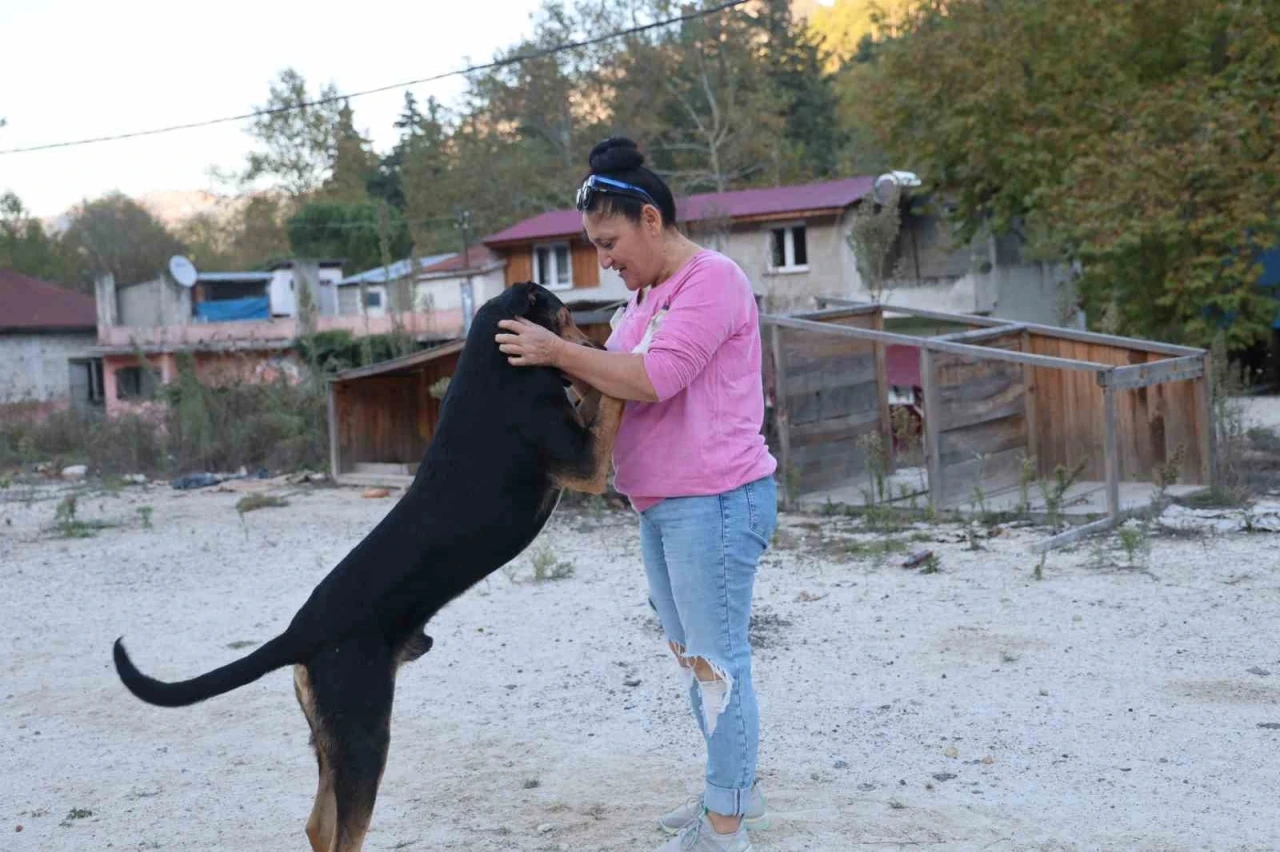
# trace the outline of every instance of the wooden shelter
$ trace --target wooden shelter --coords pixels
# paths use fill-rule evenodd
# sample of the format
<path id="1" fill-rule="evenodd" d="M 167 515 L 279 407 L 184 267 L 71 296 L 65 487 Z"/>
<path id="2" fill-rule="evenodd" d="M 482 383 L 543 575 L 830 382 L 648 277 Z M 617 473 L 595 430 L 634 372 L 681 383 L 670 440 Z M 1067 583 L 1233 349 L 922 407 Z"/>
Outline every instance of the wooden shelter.
<path id="1" fill-rule="evenodd" d="M 1180 486 L 1208 486 L 1216 480 L 1208 355 L 1205 350 L 1055 327 L 828 299 L 826 309 L 805 314 L 761 317 L 769 360 L 766 381 L 774 401 L 773 437 L 787 504 L 806 496 L 865 492 L 874 444 L 863 437 L 878 432 L 882 447 L 892 447 L 883 352 L 887 344 L 918 347 L 924 406 L 924 446 L 929 504 L 940 509 L 994 501 L 1026 488 L 1028 478 L 1051 480 L 1059 469 L 1078 470 L 1077 497 L 1099 490 L 1105 497 L 1106 522 L 1114 524 L 1123 510 L 1150 499 L 1151 488 L 1129 489 L 1122 500 L 1122 484 L 1151 482 L 1158 468 L 1176 467 Z M 886 312 L 966 327 L 965 331 L 920 337 L 884 331 Z"/>
<path id="2" fill-rule="evenodd" d="M 442 400 L 430 390 L 454 374 L 465 341 L 457 340 L 373 365 L 345 370 L 332 377 L 329 382 L 328 411 L 331 474 L 337 482 L 347 484 L 407 486 L 412 479 L 438 424 Z M 569 304 L 575 322 L 594 342 L 603 343 L 610 334 L 609 319 L 616 303 L 609 302 Z"/>

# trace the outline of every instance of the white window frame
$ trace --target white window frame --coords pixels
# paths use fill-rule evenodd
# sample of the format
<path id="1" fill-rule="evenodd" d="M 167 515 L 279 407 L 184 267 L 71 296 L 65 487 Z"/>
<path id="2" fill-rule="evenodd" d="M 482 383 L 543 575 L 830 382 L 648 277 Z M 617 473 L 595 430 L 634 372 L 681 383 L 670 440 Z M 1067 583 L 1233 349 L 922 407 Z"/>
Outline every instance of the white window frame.
<path id="1" fill-rule="evenodd" d="M 531 251 L 531 278 L 550 290 L 569 290 L 574 288 L 573 275 L 573 256 L 572 247 L 568 241 L 557 241 L 535 244 Z M 540 250 L 547 252 L 547 268 L 551 283 L 538 281 L 538 254 Z M 556 255 L 556 248 L 564 247 L 567 265 L 565 282 L 557 282 L 560 272 Z"/>
<path id="2" fill-rule="evenodd" d="M 361 312 L 371 317 L 381 317 L 386 315 L 387 307 L 387 287 L 384 285 L 366 285 L 364 295 L 365 300 L 360 306 Z M 380 298 L 380 304 L 376 307 L 371 309 L 367 302 L 368 297 L 376 293 Z"/>
<path id="3" fill-rule="evenodd" d="M 802 220 L 770 223 L 766 232 L 766 246 L 769 270 L 774 273 L 800 273 L 810 271 L 811 246 L 806 221 Z M 794 257 L 794 234 L 796 228 L 803 228 L 805 232 L 806 262 L 802 264 L 796 264 Z M 775 231 L 784 230 L 784 263 L 781 267 L 774 265 L 773 251 Z"/>

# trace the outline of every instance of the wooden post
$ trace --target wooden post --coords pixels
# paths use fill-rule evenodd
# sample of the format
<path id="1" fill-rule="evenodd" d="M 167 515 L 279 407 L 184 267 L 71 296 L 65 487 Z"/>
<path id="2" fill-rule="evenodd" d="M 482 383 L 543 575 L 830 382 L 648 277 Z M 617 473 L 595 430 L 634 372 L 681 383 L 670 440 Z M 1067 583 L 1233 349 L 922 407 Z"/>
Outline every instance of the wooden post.
<path id="1" fill-rule="evenodd" d="M 1040 464 L 1038 449 L 1038 427 L 1036 403 L 1035 369 L 1033 366 L 1024 364 L 1022 368 L 1024 387 L 1025 413 L 1027 428 L 1027 452 L 1028 456 L 1035 459 L 1037 474 L 1039 476 Z M 1021 335 L 1022 352 L 1028 352 L 1030 348 L 1030 331 L 1024 331 Z"/>
<path id="2" fill-rule="evenodd" d="M 341 466 L 339 427 L 336 409 L 337 382 L 328 382 L 327 414 L 329 434 L 331 477 L 336 482 L 343 472 Z"/>
<path id="3" fill-rule="evenodd" d="M 1120 470 L 1116 429 L 1116 417 L 1115 388 L 1108 384 L 1103 386 L 1104 402 L 1104 444 L 1107 510 L 1108 518 L 1114 521 L 1118 519 L 1120 510 L 1119 493 Z"/>
<path id="4" fill-rule="evenodd" d="M 933 353 L 923 345 L 920 350 L 921 377 L 924 408 L 924 446 L 928 476 L 930 507 L 935 511 L 941 508 L 941 501 L 943 494 L 942 470 L 939 454 L 939 443 L 941 408 L 937 397 Z"/>
<path id="5" fill-rule="evenodd" d="M 779 466 L 781 474 L 781 497 L 780 501 L 782 509 L 790 509 L 792 502 L 792 491 L 790 456 L 789 414 L 785 389 L 785 370 L 782 353 L 781 336 L 781 328 L 774 324 L 770 329 L 771 347 L 774 364 L 774 413 L 779 445 Z"/>
<path id="6" fill-rule="evenodd" d="M 877 340 L 873 345 L 875 363 L 878 399 L 878 404 L 881 433 L 884 448 L 885 474 L 891 474 L 895 471 L 894 432 L 888 402 L 889 384 L 887 374 L 887 362 L 885 344 Z M 883 310 L 879 309 L 872 317 L 872 329 L 883 331 Z M 893 495 L 886 495 L 889 500 L 893 500 Z"/>
<path id="7" fill-rule="evenodd" d="M 1219 482 L 1219 473 L 1217 461 L 1217 440 L 1213 409 L 1213 379 L 1211 354 L 1205 353 L 1203 375 L 1195 383 L 1196 418 L 1201 422 L 1196 423 L 1201 455 L 1201 474 L 1205 484 L 1217 489 Z"/>

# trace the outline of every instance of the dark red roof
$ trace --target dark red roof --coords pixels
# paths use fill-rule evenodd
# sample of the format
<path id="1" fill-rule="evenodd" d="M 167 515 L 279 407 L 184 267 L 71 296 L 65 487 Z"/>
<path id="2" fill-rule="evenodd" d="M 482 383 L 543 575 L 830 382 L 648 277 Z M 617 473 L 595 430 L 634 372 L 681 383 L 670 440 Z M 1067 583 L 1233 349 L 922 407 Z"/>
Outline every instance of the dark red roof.
<path id="1" fill-rule="evenodd" d="M 0 329 L 11 330 L 96 329 L 97 316 L 95 298 L 57 285 L 42 281 L 8 269 L 0 269 Z"/>
<path id="2" fill-rule="evenodd" d="M 874 179 L 868 175 L 840 180 L 787 186 L 691 195 L 677 200 L 677 214 L 680 221 L 688 222 L 725 216 L 737 219 L 762 216 L 771 216 L 808 211 L 843 209 L 871 192 Z M 581 214 L 572 209 L 546 212 L 520 222 L 504 230 L 484 238 L 482 242 L 491 245 L 573 235 L 582 231 Z"/>
<path id="3" fill-rule="evenodd" d="M 499 260 L 498 256 L 486 246 L 482 244 L 476 244 L 469 248 L 465 260 L 460 253 L 452 255 L 434 264 L 424 267 L 419 274 L 436 274 L 446 272 L 481 269 Z"/>

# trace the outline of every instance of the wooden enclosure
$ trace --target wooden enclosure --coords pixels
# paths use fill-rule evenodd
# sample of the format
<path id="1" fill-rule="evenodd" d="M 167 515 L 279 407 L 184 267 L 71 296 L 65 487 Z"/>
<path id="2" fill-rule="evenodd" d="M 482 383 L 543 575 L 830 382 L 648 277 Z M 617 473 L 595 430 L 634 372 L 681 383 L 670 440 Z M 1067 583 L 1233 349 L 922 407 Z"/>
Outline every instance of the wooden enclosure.
<path id="1" fill-rule="evenodd" d="M 825 310 L 801 315 L 761 317 L 767 346 L 766 384 L 775 399 L 771 436 L 788 502 L 864 475 L 868 463 L 862 435 L 879 430 L 890 440 L 882 350 L 887 343 L 920 349 L 924 426 L 923 442 L 930 504 L 940 509 L 962 506 L 1026 486 L 1028 479 L 1049 480 L 1060 470 L 1078 470 L 1079 479 L 1100 481 L 1105 492 L 1107 517 L 1113 521 L 1121 513 L 1120 483 L 1153 481 L 1160 467 L 1175 468 L 1179 484 L 1212 485 L 1215 475 L 1208 354 L 1203 350 L 1061 328 L 893 307 L 892 312 L 969 326 L 967 331 L 924 338 L 885 332 L 883 307 L 827 298 Z"/>
<path id="2" fill-rule="evenodd" d="M 338 373 L 329 382 L 328 413 L 331 474 L 338 483 L 408 486 L 437 428 L 442 401 L 429 393 L 433 384 L 454 374 L 465 341 L 457 340 L 395 359 Z M 603 344 L 610 332 L 608 321 L 611 311 L 601 303 L 590 303 L 582 310 L 573 310 L 574 322 L 595 342 Z"/>

